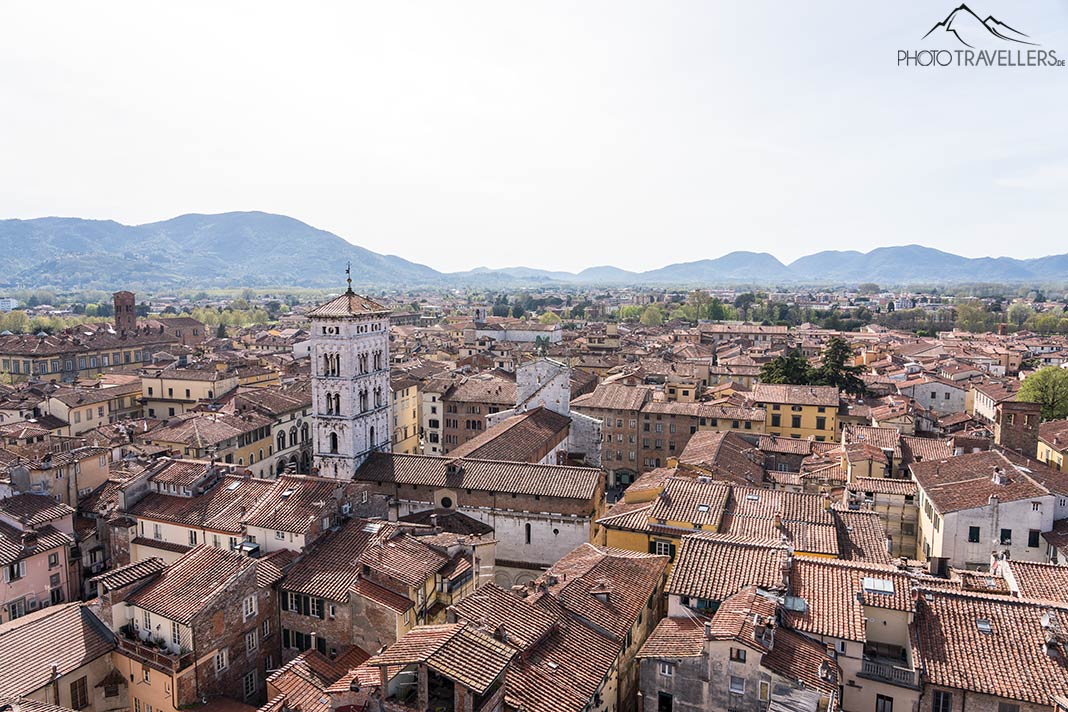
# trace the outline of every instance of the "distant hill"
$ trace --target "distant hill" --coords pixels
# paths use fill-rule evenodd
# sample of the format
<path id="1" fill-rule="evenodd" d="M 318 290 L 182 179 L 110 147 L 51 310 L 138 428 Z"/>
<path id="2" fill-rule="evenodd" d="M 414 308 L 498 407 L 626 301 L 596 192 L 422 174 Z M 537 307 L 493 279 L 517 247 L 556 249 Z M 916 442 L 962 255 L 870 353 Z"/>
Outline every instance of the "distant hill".
<path id="1" fill-rule="evenodd" d="M 969 258 L 918 245 L 877 248 L 866 253 L 855 251 L 825 251 L 802 257 L 786 266 L 771 254 L 737 251 L 716 258 L 677 263 L 643 272 L 628 271 L 607 264 L 573 273 L 520 266 L 502 269 L 481 268 L 449 274 L 398 257 L 375 253 L 290 217 L 259 212 L 236 212 L 213 215 L 191 214 L 156 223 L 128 226 L 115 222 L 64 218 L 0 221 L 0 287 L 113 288 L 153 289 L 182 286 L 196 288 L 245 286 L 260 287 L 340 287 L 346 263 L 351 260 L 354 284 L 365 287 L 474 286 L 496 289 L 554 284 L 702 286 L 728 285 L 851 284 L 866 282 L 890 285 L 973 282 L 1068 282 L 1068 254 L 1023 260 L 1010 258 Z M 647 255 L 650 260 L 663 257 L 663 251 Z"/>
<path id="2" fill-rule="evenodd" d="M 128 227 L 112 221 L 95 221 L 67 218 L 0 220 L 0 282 L 9 285 L 112 288 L 117 287 L 188 285 L 198 287 L 223 286 L 338 286 L 343 281 L 346 262 L 351 261 L 354 283 L 365 285 L 423 284 L 437 281 L 441 274 L 430 268 L 393 256 L 380 255 L 350 243 L 340 237 L 285 216 L 256 212 L 236 212 L 213 215 L 190 214 L 155 223 Z"/>

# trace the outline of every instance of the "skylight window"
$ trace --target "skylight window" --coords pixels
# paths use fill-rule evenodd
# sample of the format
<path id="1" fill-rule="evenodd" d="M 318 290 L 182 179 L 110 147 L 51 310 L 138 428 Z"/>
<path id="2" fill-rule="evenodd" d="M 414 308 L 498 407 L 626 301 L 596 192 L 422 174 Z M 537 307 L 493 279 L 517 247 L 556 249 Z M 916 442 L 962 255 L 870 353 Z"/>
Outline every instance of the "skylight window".
<path id="1" fill-rule="evenodd" d="M 990 619 L 977 619 L 976 624 L 979 632 L 985 634 L 992 634 L 992 625 Z"/>
<path id="2" fill-rule="evenodd" d="M 746 500 L 754 502 L 758 502 L 759 500 L 759 495 L 750 493 L 752 494 L 746 494 Z"/>
<path id="3" fill-rule="evenodd" d="M 866 592 L 887 595 L 892 595 L 894 592 L 894 583 L 890 580 L 871 577 L 864 577 L 862 581 L 863 588 Z"/>
<path id="4" fill-rule="evenodd" d="M 698 504 L 697 507 L 697 511 L 700 512 L 705 513 L 709 512 L 710 508 L 708 504 Z"/>

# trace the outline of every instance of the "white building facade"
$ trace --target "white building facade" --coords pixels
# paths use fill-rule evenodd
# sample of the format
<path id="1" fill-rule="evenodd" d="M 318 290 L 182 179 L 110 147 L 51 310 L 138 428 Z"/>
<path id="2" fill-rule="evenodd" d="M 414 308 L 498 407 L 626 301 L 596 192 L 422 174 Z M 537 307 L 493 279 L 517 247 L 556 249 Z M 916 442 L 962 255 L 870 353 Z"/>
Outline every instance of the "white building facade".
<path id="1" fill-rule="evenodd" d="M 359 467 L 373 451 L 389 451 L 391 427 L 390 409 L 391 405 L 389 374 L 389 309 L 351 291 L 351 279 L 349 289 L 342 295 L 318 307 L 308 314 L 312 325 L 310 350 L 312 369 L 312 409 L 315 474 L 350 481 Z"/>

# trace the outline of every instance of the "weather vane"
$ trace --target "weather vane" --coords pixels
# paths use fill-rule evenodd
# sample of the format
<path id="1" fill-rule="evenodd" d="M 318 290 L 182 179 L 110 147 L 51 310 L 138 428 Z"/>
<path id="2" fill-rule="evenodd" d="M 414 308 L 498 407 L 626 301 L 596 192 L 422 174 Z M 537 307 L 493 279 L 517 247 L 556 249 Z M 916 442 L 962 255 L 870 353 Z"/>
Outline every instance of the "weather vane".
<path id="1" fill-rule="evenodd" d="M 348 292 L 351 293 L 352 291 L 351 266 L 351 261 L 347 263 L 346 273 L 347 277 Z"/>

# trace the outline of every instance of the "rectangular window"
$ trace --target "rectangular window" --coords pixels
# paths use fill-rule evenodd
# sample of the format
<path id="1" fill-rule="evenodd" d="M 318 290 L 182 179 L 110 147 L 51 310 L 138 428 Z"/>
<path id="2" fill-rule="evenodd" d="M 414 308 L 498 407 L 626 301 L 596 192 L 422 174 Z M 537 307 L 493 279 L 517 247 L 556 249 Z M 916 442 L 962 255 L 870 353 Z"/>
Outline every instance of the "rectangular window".
<path id="1" fill-rule="evenodd" d="M 876 695 L 876 712 L 893 712 L 893 698 L 882 695 Z"/>
<path id="2" fill-rule="evenodd" d="M 1040 545 L 1040 530 L 1034 529 L 1030 529 L 1028 535 L 1028 548 L 1038 548 Z"/>
<path id="3" fill-rule="evenodd" d="M 270 619 L 265 619 L 262 624 L 262 637 L 266 638 L 270 635 L 271 631 L 270 623 Z"/>
<path id="4" fill-rule="evenodd" d="M 745 680 L 743 677 L 735 676 L 730 676 L 729 690 L 731 694 L 742 695 L 745 693 Z"/>
<path id="5" fill-rule="evenodd" d="M 931 712 L 952 712 L 952 694 L 946 691 L 940 690 L 934 690 L 932 696 L 932 708 Z"/>
<path id="6" fill-rule="evenodd" d="M 256 615 L 257 610 L 256 601 L 256 595 L 245 597 L 243 604 L 243 613 L 244 621 Z"/>
<path id="7" fill-rule="evenodd" d="M 181 644 L 181 628 L 180 624 L 176 622 L 172 622 L 171 633 L 171 640 L 174 645 L 180 648 Z"/>
<path id="8" fill-rule="evenodd" d="M 826 417 L 816 417 L 816 428 L 820 430 L 826 430 Z"/>
<path id="9" fill-rule="evenodd" d="M 227 649 L 221 649 L 216 652 L 214 658 L 216 672 L 220 672 L 224 670 L 228 667 L 228 653 Z"/>
<path id="10" fill-rule="evenodd" d="M 247 633 L 245 638 L 246 644 L 246 652 L 250 653 L 256 650 L 258 646 L 258 640 L 257 631 L 254 629 Z"/>
<path id="11" fill-rule="evenodd" d="M 741 648 L 735 648 L 731 647 L 730 650 L 730 661 L 740 662 L 744 663 L 746 660 L 746 650 Z"/>
<path id="12" fill-rule="evenodd" d="M 48 569 L 54 568 L 59 565 L 59 557 L 58 553 L 50 553 L 48 556 Z"/>
<path id="13" fill-rule="evenodd" d="M 1008 528 L 1002 528 L 1000 534 L 1000 543 L 1003 545 L 1011 545 L 1012 541 L 1012 530 Z"/>
<path id="14" fill-rule="evenodd" d="M 275 531 L 275 539 L 278 540 L 284 540 L 285 538 L 285 533 L 282 531 Z"/>
<path id="15" fill-rule="evenodd" d="M 998 705 L 998 712 L 1020 712 L 1020 708 L 1018 704 L 1011 703 L 999 702 Z"/>
<path id="16" fill-rule="evenodd" d="M 87 682 L 87 678 L 83 676 L 70 684 L 71 707 L 76 710 L 80 710 L 89 707 Z"/>
<path id="17" fill-rule="evenodd" d="M 973 543 L 978 543 L 980 540 L 980 527 L 976 526 L 970 526 L 968 536 L 968 542 Z"/>
<path id="18" fill-rule="evenodd" d="M 257 683 L 256 671 L 252 670 L 248 674 L 244 676 L 243 683 L 243 687 L 245 699 L 247 700 L 253 697 L 256 693 Z"/>
<path id="19" fill-rule="evenodd" d="M 793 415 L 791 418 L 791 428 L 801 428 L 801 416 L 797 415 Z"/>
<path id="20" fill-rule="evenodd" d="M 659 675 L 667 677 L 673 677 L 675 673 L 675 664 L 665 661 L 659 661 Z"/>

